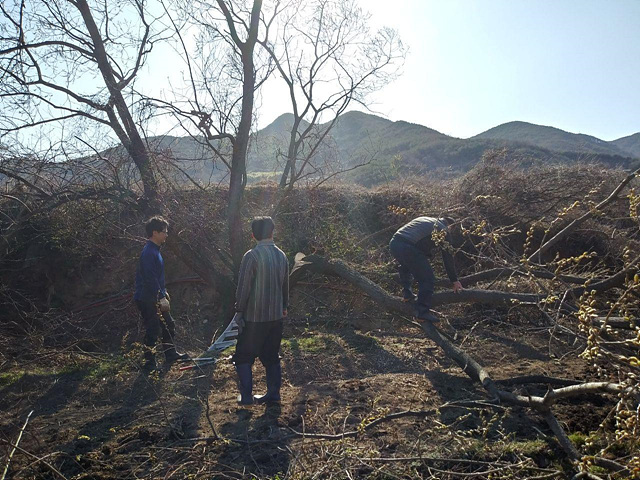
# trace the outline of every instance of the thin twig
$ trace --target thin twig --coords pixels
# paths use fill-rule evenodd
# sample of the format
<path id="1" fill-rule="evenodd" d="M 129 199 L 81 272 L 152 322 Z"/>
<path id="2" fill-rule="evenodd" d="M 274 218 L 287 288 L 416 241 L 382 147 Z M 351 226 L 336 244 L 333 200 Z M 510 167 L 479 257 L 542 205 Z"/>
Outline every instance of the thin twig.
<path id="1" fill-rule="evenodd" d="M 6 475 L 9 469 L 12 458 L 21 440 L 24 431 L 29 421 L 32 414 L 33 414 L 34 410 L 31 410 L 28 415 L 22 428 L 20 431 L 16 441 L 8 457 L 6 465 L 2 476 L 0 480 L 5 480 Z"/>

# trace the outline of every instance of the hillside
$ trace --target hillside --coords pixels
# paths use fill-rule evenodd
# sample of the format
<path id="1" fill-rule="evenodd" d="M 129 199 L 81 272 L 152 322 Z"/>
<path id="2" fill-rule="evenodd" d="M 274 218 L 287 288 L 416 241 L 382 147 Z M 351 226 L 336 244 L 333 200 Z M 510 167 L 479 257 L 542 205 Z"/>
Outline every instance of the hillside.
<path id="1" fill-rule="evenodd" d="M 457 175 L 477 164 L 487 150 L 508 147 L 515 156 L 531 164 L 531 159 L 543 163 L 570 164 L 576 162 L 593 161 L 615 166 L 628 166 L 630 155 L 622 149 L 594 137 L 573 134 L 549 127 L 544 127 L 518 122 L 501 126 L 469 139 L 454 138 L 424 126 L 401 121 L 394 122 L 374 115 L 353 111 L 342 115 L 328 137 L 324 148 L 318 154 L 320 162 L 336 158 L 347 168 L 357 164 L 369 162 L 366 166 L 349 173 L 345 179 L 364 185 L 373 185 L 401 174 L 416 174 Z M 291 114 L 284 114 L 256 135 L 248 165 L 256 171 L 278 172 L 283 158 L 278 156 L 278 152 L 285 152 L 289 135 L 289 129 L 293 122 Z M 327 126 L 320 125 L 319 131 Z"/>
<path id="2" fill-rule="evenodd" d="M 626 176 L 624 172 L 591 166 L 553 166 L 537 169 L 535 182 L 527 171 L 485 161 L 462 176 L 444 181 L 401 182 L 370 190 L 338 185 L 294 189 L 279 213 L 275 240 L 291 261 L 290 295 L 282 345 L 282 402 L 269 405 L 237 406 L 236 374 L 229 347 L 216 362 L 181 371 L 184 364 L 165 362 L 151 373 L 141 369 L 143 329 L 131 293 L 143 240 L 142 213 L 113 197 L 55 205 L 26 220 L 0 259 L 0 302 L 4 307 L 0 330 L 0 449 L 8 479 L 257 479 L 261 480 L 431 478 L 437 468 L 443 480 L 466 478 L 485 480 L 575 478 L 578 469 L 588 469 L 604 480 L 627 478 L 637 459 L 637 398 L 638 304 L 628 293 L 638 293 L 638 254 L 637 222 L 628 218 L 627 187 L 618 198 L 539 258 L 545 268 L 522 268 L 523 259 L 571 221 L 594 212 L 584 199 L 604 201 Z M 178 241 L 204 253 L 223 278 L 223 258 L 216 253 L 225 243 L 225 188 L 174 190 L 163 198 L 172 227 L 163 253 L 179 349 L 199 357 L 224 329 L 231 316 L 234 295 L 198 278 Z M 433 303 L 442 322 L 424 325 L 411 320 L 411 305 L 401 301 L 396 268 L 387 244 L 396 228 L 419 214 L 453 211 L 466 228 L 452 231 L 456 267 L 465 290 L 453 295 L 439 255 L 432 260 L 438 281 Z M 245 236 L 249 243 L 249 218 L 270 212 L 278 189 L 272 185 L 251 185 L 246 189 Z M 17 197 L 36 212 L 33 196 L 21 186 L 0 199 L 4 212 L 11 212 Z M 264 367 L 257 361 L 253 368 L 254 394 L 266 390 Z M 572 457 L 569 444 L 580 458 L 604 458 L 608 463 L 584 467 Z M 14 220 L 4 215 L 0 227 L 5 228 Z M 607 332 L 597 327 L 606 314 Z M 580 295 L 588 279 L 590 295 Z M 598 345 L 602 354 L 588 357 Z"/>
<path id="3" fill-rule="evenodd" d="M 496 126 L 472 138 L 481 139 L 500 140 L 532 145 L 549 150 L 561 152 L 591 153 L 609 155 L 629 156 L 629 152 L 613 144 L 588 135 L 570 133 L 553 127 L 537 125 L 519 121 L 515 121 Z"/>
<path id="4" fill-rule="evenodd" d="M 640 132 L 632 135 L 615 140 L 611 142 L 619 148 L 627 152 L 636 158 L 640 158 Z"/>
<path id="5" fill-rule="evenodd" d="M 477 164 L 488 150 L 508 148 L 511 159 L 516 159 L 524 166 L 547 164 L 601 163 L 607 166 L 629 168 L 637 164 L 640 157 L 640 133 L 609 142 L 591 136 L 566 132 L 556 128 L 535 125 L 524 122 L 511 122 L 491 129 L 468 139 L 454 138 L 424 126 L 403 121 L 391 121 L 375 115 L 352 111 L 342 115 L 315 154 L 314 164 L 323 166 L 325 174 L 341 170 L 347 170 L 357 165 L 366 164 L 341 176 L 342 180 L 366 186 L 374 185 L 403 176 L 426 175 L 440 177 L 459 176 Z M 228 174 L 226 167 L 210 153 L 201 138 L 163 136 L 148 138 L 151 149 L 159 159 L 177 164 L 190 178 L 203 182 L 219 182 Z M 283 114 L 266 127 L 252 135 L 248 155 L 248 173 L 250 182 L 267 178 L 278 179 L 282 172 L 293 122 L 293 114 Z M 116 147 L 105 153 L 123 155 L 123 147 Z M 315 127 L 314 135 L 320 135 L 328 124 Z M 230 148 L 217 142 L 217 149 Z"/>

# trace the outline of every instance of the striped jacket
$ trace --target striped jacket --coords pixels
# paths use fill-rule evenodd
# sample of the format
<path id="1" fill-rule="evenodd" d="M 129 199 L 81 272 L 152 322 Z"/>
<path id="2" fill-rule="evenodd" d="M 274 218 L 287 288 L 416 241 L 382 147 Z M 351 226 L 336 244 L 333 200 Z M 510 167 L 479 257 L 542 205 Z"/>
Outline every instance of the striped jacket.
<path id="1" fill-rule="evenodd" d="M 288 309 L 289 293 L 289 265 L 285 253 L 277 247 L 272 239 L 266 239 L 258 242 L 254 248 L 245 253 L 241 263 L 236 294 L 236 311 L 242 312 L 246 322 L 262 322 L 278 320 L 283 318 L 283 310 Z"/>

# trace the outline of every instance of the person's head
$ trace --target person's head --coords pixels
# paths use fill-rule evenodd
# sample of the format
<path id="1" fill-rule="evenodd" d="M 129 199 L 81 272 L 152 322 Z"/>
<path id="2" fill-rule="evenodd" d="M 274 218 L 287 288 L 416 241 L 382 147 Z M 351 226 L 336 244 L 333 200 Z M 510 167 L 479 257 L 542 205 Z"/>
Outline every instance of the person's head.
<path id="1" fill-rule="evenodd" d="M 271 217 L 267 216 L 262 217 L 257 217 L 253 220 L 251 225 L 253 236 L 257 241 L 268 239 L 272 238 L 275 225 Z"/>
<path id="2" fill-rule="evenodd" d="M 152 241 L 158 245 L 162 245 L 166 241 L 168 234 L 168 222 L 163 217 L 159 216 L 154 216 L 149 219 L 145 224 L 145 229 L 148 239 Z"/>

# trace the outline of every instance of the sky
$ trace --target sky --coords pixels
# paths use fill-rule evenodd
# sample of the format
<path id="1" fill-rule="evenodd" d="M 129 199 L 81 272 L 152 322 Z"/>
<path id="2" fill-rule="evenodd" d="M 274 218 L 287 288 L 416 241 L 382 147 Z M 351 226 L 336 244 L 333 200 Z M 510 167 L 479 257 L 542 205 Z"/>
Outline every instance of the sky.
<path id="1" fill-rule="evenodd" d="M 363 7 L 371 13 L 373 26 L 385 25 L 397 29 L 409 52 L 400 77 L 374 97 L 373 112 L 394 121 L 402 120 L 423 125 L 455 137 L 468 138 L 501 124 L 516 120 L 555 127 L 574 133 L 584 133 L 605 140 L 612 140 L 640 132 L 640 0 L 393 0 L 362 0 Z M 287 110 L 287 94 L 274 84 L 263 97 L 257 128 L 263 128 Z"/>

